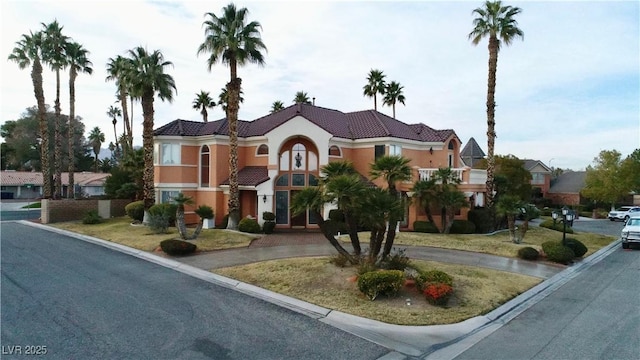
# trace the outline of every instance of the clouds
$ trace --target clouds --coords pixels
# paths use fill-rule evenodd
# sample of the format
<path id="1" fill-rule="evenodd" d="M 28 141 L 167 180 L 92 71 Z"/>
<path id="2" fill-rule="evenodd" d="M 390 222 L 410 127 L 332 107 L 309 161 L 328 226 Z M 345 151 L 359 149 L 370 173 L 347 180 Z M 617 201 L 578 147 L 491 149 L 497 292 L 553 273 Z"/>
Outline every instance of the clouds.
<path id="1" fill-rule="evenodd" d="M 474 47 L 467 38 L 473 17 L 471 11 L 482 2 L 290 2 L 262 1 L 235 4 L 250 9 L 249 19 L 259 21 L 263 28 L 262 38 L 268 48 L 265 67 L 249 65 L 240 69 L 245 101 L 240 110 L 239 118 L 250 120 L 267 114 L 274 100 L 280 100 L 288 107 L 296 91 L 306 91 L 321 106 L 347 112 L 373 108 L 372 99 L 362 96 L 366 75 L 371 68 L 383 69 L 388 81 L 397 81 L 404 86 L 407 106 L 396 106 L 397 118 L 408 123 L 422 122 L 437 129 L 453 128 L 464 143 L 473 136 L 486 151 L 486 87 L 488 50 L 486 40 Z M 616 149 L 626 155 L 640 146 L 639 9 L 638 2 L 576 2 L 508 2 L 523 9 L 517 20 L 526 37 L 501 50 L 498 62 L 496 101 L 496 152 L 546 161 L 554 157 L 553 166 L 580 169 L 588 165 L 601 149 Z M 141 44 L 151 50 L 159 49 L 174 66 L 169 72 L 175 79 L 178 91 L 172 104 L 156 101 L 155 123 L 157 127 L 177 118 L 200 120 L 200 114 L 190 106 L 196 93 L 205 90 L 216 96 L 229 79 L 229 69 L 219 64 L 207 71 L 206 56 L 197 56 L 196 51 L 204 36 L 202 25 L 205 12 L 219 13 L 226 2 L 172 1 L 89 2 L 79 6 L 77 2 L 9 2 L 2 3 L 2 55 L 6 58 L 21 35 L 57 18 L 66 33 L 91 51 L 94 76 L 78 76 L 76 113 L 83 117 L 87 129 L 97 126 L 107 128 L 111 123 L 104 113 L 115 100 L 115 84 L 105 82 L 107 60 Z M 4 62 L 2 68 L 2 121 L 16 119 L 24 109 L 35 104 L 28 70 L 20 71 L 14 63 Z M 55 84 L 53 75 L 45 74 L 45 94 L 48 104 L 53 102 Z M 136 142 L 141 144 L 141 110 L 138 103 L 134 110 Z M 62 101 L 64 113 L 69 111 L 65 78 Z M 224 113 L 217 107 L 211 113 L 210 119 L 221 118 Z M 381 111 L 390 115 L 392 109 L 384 106 Z"/>

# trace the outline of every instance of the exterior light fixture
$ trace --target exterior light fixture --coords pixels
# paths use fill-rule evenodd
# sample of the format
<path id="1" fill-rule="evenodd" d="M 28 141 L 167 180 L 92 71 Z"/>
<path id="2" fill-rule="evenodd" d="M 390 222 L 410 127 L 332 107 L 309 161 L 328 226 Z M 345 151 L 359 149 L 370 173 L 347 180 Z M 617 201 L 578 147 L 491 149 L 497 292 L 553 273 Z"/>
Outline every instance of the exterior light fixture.
<path id="1" fill-rule="evenodd" d="M 266 203 L 267 201 L 267 196 L 265 195 L 263 195 L 263 202 Z"/>
<path id="2" fill-rule="evenodd" d="M 433 149 L 431 146 L 429 150 L 430 154 L 433 154 Z"/>

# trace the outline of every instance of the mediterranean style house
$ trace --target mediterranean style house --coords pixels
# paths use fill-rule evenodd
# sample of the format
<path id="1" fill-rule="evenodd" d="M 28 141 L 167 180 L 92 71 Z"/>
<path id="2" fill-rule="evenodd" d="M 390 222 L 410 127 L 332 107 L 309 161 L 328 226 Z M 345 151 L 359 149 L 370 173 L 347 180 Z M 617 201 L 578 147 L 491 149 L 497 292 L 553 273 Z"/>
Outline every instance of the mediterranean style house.
<path id="1" fill-rule="evenodd" d="M 450 167 L 461 180 L 459 188 L 469 199 L 471 208 L 483 205 L 486 177 L 486 171 L 463 166 L 460 156 L 461 143 L 454 130 L 436 130 L 424 124 L 407 124 L 373 110 L 358 111 L 346 113 L 309 104 L 296 104 L 282 110 L 251 121 L 238 121 L 238 159 L 241 212 L 242 217 L 252 216 L 262 223 L 262 212 L 273 212 L 276 216 L 276 228 L 317 228 L 317 219 L 308 213 L 293 217 L 289 210 L 290 199 L 303 187 L 317 185 L 322 167 L 330 162 L 348 160 L 352 162 L 359 173 L 368 178 L 370 167 L 377 157 L 384 155 L 400 155 L 409 159 L 413 170 L 413 180 L 398 185 L 404 197 L 411 197 L 413 183 L 418 179 L 427 179 L 440 167 Z M 207 205 L 214 208 L 216 223 L 220 222 L 228 210 L 229 144 L 227 119 L 223 119 L 207 123 L 177 119 L 155 130 L 154 135 L 154 156 L 156 203 L 169 202 L 179 191 L 193 198 L 196 205 Z M 408 205 L 401 227 L 411 229 L 414 221 L 427 219 L 424 211 L 415 205 Z M 187 209 L 186 217 L 191 223 L 197 220 L 192 207 Z M 325 217 L 333 206 L 328 203 L 324 210 Z M 466 218 L 466 210 L 462 210 L 459 218 Z M 383 182 L 377 179 L 376 185 L 383 186 Z"/>

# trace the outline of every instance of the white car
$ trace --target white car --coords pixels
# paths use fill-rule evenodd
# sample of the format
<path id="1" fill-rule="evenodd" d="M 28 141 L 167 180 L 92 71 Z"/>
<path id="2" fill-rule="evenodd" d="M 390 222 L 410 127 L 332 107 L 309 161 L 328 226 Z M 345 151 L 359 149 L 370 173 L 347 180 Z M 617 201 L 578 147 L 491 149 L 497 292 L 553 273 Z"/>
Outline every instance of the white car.
<path id="1" fill-rule="evenodd" d="M 624 227 L 621 232 L 622 248 L 624 249 L 628 249 L 631 243 L 636 243 L 636 244 L 640 243 L 640 215 L 636 215 L 633 217 L 629 218 L 626 222 Z"/>
<path id="2" fill-rule="evenodd" d="M 613 211 L 609 211 L 608 216 L 609 220 L 614 221 L 618 220 L 626 222 L 629 218 L 635 215 L 640 215 L 640 206 L 623 206 Z"/>

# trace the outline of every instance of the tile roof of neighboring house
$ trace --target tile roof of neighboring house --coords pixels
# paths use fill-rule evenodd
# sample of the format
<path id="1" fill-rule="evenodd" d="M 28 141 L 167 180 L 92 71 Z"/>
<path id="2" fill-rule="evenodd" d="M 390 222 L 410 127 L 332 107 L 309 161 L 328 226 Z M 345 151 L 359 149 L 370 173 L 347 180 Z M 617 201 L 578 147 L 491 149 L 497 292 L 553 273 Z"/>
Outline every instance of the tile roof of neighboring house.
<path id="1" fill-rule="evenodd" d="M 392 137 L 427 142 L 445 142 L 450 136 L 457 136 L 453 130 L 435 130 L 423 124 L 407 124 L 373 110 L 344 113 L 336 110 L 319 107 L 307 104 L 295 104 L 280 111 L 262 117 L 252 121 L 238 121 L 238 133 L 240 137 L 262 136 L 296 116 L 302 116 L 334 136 L 349 139 L 361 139 L 379 137 Z M 177 119 L 155 130 L 153 135 L 160 136 L 196 136 L 220 134 L 228 135 L 227 119 L 222 119 L 206 123 Z"/>
<path id="2" fill-rule="evenodd" d="M 4 186 L 21 186 L 27 184 L 32 184 L 36 186 L 43 186 L 43 178 L 41 172 L 30 172 L 14 171 L 8 170 L 10 171 L 0 171 L 0 184 Z M 103 186 L 105 181 L 111 174 L 107 173 L 77 172 L 74 175 L 74 183 L 83 186 Z M 61 174 L 61 181 L 63 185 L 69 185 L 69 177 L 67 172 Z"/>
<path id="3" fill-rule="evenodd" d="M 486 156 L 486 155 L 482 149 L 477 143 L 475 139 L 471 137 L 468 142 L 462 150 L 460 155 L 465 164 L 472 167 L 478 162 Z"/>
<path id="4" fill-rule="evenodd" d="M 270 179 L 268 175 L 268 171 L 266 166 L 247 166 L 239 170 L 238 175 L 238 184 L 241 186 L 256 186 Z M 228 178 L 222 182 L 221 185 L 229 185 L 229 180 Z"/>
<path id="5" fill-rule="evenodd" d="M 578 193 L 585 187 L 586 171 L 568 171 L 563 173 L 554 180 L 552 185 L 550 186 L 549 193 L 571 193 L 575 194 Z"/>
<path id="6" fill-rule="evenodd" d="M 542 166 L 548 173 L 552 172 L 552 170 L 539 160 L 527 159 L 523 159 L 525 169 L 529 171 L 530 171 L 535 167 L 538 165 Z"/>

